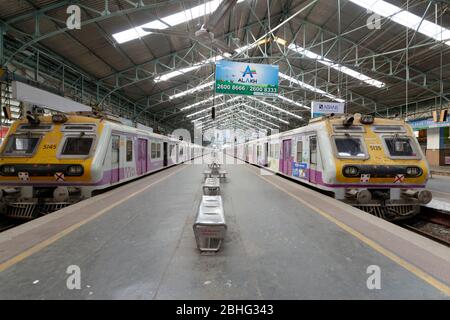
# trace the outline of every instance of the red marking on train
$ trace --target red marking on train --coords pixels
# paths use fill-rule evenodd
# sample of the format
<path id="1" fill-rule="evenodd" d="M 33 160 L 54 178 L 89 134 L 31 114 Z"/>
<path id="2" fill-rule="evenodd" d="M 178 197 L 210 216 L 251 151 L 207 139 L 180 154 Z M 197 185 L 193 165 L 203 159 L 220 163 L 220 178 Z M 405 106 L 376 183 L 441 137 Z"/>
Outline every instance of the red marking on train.
<path id="1" fill-rule="evenodd" d="M 403 174 L 399 174 L 395 176 L 394 183 L 400 183 L 404 182 L 405 176 Z"/>
<path id="2" fill-rule="evenodd" d="M 55 173 L 54 178 L 55 176 L 56 181 L 65 181 L 64 173 L 60 172 L 56 172 L 58 173 Z"/>
<path id="3" fill-rule="evenodd" d="M 360 182 L 369 182 L 370 180 L 370 174 L 362 174 L 360 178 Z"/>

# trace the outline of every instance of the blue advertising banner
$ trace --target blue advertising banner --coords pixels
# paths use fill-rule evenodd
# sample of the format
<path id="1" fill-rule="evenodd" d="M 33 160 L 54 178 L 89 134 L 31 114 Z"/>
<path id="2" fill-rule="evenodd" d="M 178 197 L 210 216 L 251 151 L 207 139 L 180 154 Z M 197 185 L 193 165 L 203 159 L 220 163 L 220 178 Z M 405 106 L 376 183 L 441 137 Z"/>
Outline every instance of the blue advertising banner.
<path id="1" fill-rule="evenodd" d="M 448 127 L 450 126 L 450 119 L 444 122 L 435 122 L 432 118 L 430 119 L 424 119 L 408 121 L 407 122 L 413 129 L 414 130 L 418 130 L 431 128 Z"/>
<path id="2" fill-rule="evenodd" d="M 307 163 L 303 163 L 293 162 L 292 165 L 292 174 L 294 177 L 305 178 L 306 178 L 307 167 Z"/>
<path id="3" fill-rule="evenodd" d="M 215 84 L 216 93 L 229 94 L 263 96 L 278 96 L 278 75 L 279 69 L 277 65 L 271 65 L 235 62 L 223 60 L 216 62 Z"/>

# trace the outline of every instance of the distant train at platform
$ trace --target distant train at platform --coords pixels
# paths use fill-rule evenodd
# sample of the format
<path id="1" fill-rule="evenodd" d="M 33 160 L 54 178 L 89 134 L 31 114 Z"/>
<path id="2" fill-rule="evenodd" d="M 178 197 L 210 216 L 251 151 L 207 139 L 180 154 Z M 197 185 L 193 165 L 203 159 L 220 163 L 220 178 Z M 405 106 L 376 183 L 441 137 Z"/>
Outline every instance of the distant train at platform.
<path id="1" fill-rule="evenodd" d="M 17 218 L 32 218 L 45 214 L 90 197 L 97 192 L 137 178 L 156 171 L 190 160 L 194 155 L 202 152 L 202 148 L 187 141 L 183 141 L 125 125 L 121 123 L 109 120 L 105 117 L 74 114 L 58 114 L 51 116 L 30 116 L 13 123 L 0 151 L 0 210 L 7 216 Z"/>
<path id="2" fill-rule="evenodd" d="M 429 166 L 410 126 L 402 120 L 377 118 L 370 115 L 355 114 L 339 117 L 334 116 L 311 119 L 309 125 L 293 130 L 228 147 L 227 153 L 250 163 L 264 167 L 276 173 L 296 180 L 326 192 L 338 199 L 379 217 L 390 221 L 409 218 L 419 213 L 421 205 L 429 203 L 432 199 L 431 192 L 425 188 L 429 175 Z"/>

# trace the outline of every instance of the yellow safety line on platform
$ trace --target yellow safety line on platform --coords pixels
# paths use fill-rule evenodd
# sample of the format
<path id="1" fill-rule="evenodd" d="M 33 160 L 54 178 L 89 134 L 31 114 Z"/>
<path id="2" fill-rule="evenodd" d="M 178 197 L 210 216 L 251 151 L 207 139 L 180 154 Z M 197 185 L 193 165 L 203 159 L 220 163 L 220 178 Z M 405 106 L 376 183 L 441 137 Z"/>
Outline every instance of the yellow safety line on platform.
<path id="1" fill-rule="evenodd" d="M 26 250 L 10 259 L 0 264 L 0 272 L 5 270 L 30 256 L 36 253 L 72 232 L 87 223 L 93 220 L 102 215 L 113 208 L 125 202 L 131 198 L 146 190 L 156 184 L 166 179 L 182 170 L 188 166 L 183 165 L 181 168 L 171 173 L 135 192 L 118 201 L 107 207 L 101 210 L 95 214 L 63 230 L 50 238 L 39 243 Z"/>
<path id="2" fill-rule="evenodd" d="M 304 205 L 323 216 L 325 218 L 334 223 L 342 229 L 346 231 L 378 252 L 390 259 L 415 275 L 448 296 L 450 296 L 450 287 L 436 279 L 422 270 L 401 258 L 392 252 L 362 234 L 346 224 L 340 221 L 324 211 L 312 205 L 304 200 L 261 175 L 248 168 L 250 167 L 244 166 L 250 171 L 258 176 L 278 189 L 286 193 L 300 202 Z"/>

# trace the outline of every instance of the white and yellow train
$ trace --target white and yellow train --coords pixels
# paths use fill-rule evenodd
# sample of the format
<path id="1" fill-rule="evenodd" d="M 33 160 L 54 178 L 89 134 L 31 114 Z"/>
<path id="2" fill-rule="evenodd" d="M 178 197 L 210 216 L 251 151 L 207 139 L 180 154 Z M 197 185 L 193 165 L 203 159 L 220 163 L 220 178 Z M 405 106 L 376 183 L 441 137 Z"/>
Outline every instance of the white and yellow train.
<path id="1" fill-rule="evenodd" d="M 229 146 L 227 153 L 250 163 L 266 167 L 272 171 L 333 194 L 335 198 L 346 202 L 370 213 L 388 220 L 396 220 L 410 217 L 418 213 L 421 205 L 431 201 L 431 192 L 425 189 L 429 174 L 429 167 L 410 126 L 401 120 L 396 120 L 377 118 L 355 114 L 354 116 L 334 117 L 325 117 L 314 119 L 307 126 L 234 146 L 234 151 Z"/>
<path id="2" fill-rule="evenodd" d="M 32 218 L 50 212 L 91 196 L 93 192 L 107 188 L 191 159 L 202 148 L 193 144 L 135 128 L 111 121 L 99 116 L 89 116 L 73 114 L 32 117 L 33 122 L 24 118 L 13 123 L 0 150 L 0 165 L 1 211 L 8 216 L 19 218 Z"/>

